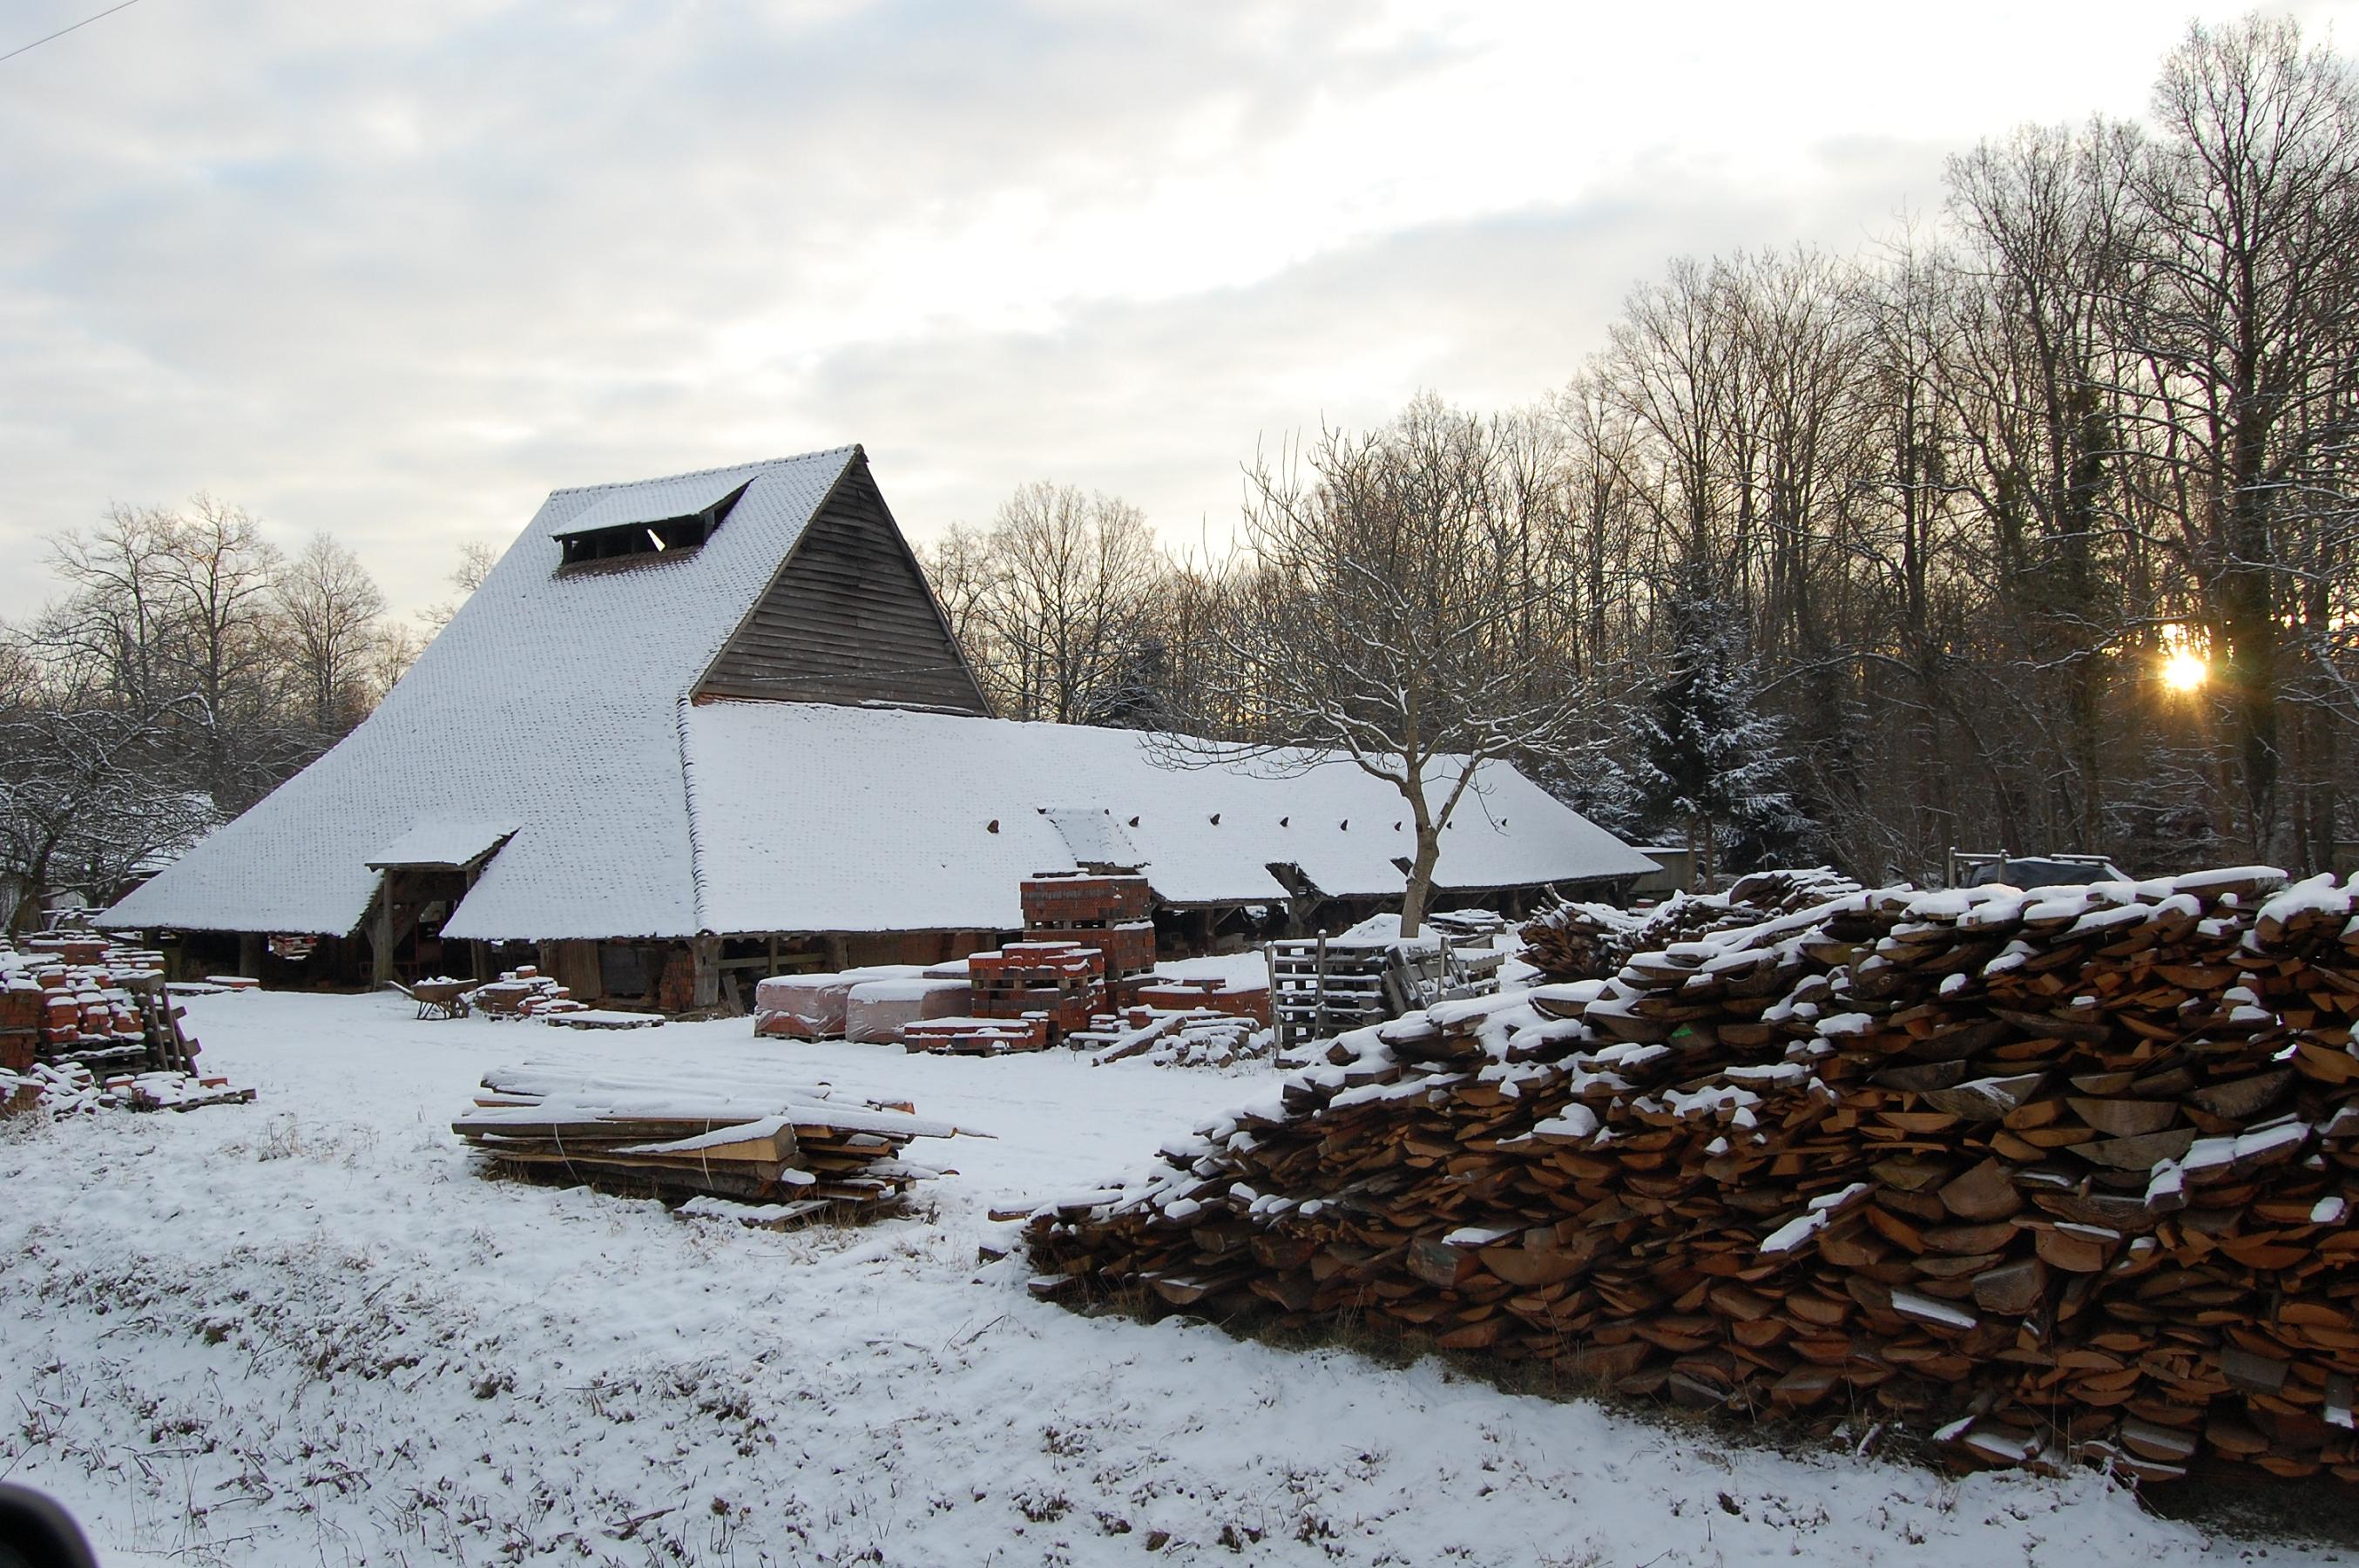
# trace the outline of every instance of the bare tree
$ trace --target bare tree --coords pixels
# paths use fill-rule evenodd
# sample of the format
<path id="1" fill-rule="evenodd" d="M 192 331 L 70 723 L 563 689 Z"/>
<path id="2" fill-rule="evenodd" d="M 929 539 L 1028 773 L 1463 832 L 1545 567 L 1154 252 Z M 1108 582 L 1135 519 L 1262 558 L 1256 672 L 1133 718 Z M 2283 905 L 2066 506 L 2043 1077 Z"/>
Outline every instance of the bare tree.
<path id="1" fill-rule="evenodd" d="M 2153 102 L 2158 135 L 2132 176 L 2140 219 L 2133 243 L 2134 285 L 2123 296 L 2124 332 L 2150 373 L 2142 415 L 2153 428 L 2154 476 L 2180 520 L 2187 562 L 2200 584 L 2221 671 L 2222 707 L 2237 770 L 2244 838 L 2255 854 L 2281 852 L 2279 713 L 2287 682 L 2287 626 L 2298 594 L 2286 548 L 2318 501 L 2309 458 L 2317 431 L 2344 422 L 2359 338 L 2359 77 L 2346 60 L 2303 44 L 2296 23 L 2258 16 L 2218 28 L 2196 25 L 2167 62 Z"/>
<path id="2" fill-rule="evenodd" d="M 315 534 L 278 575 L 272 593 L 283 629 L 289 675 L 300 695 L 311 727 L 325 738 L 341 735 L 360 721 L 373 702 L 372 678 L 383 641 L 384 595 L 355 555 L 327 535 Z"/>
<path id="3" fill-rule="evenodd" d="M 418 615 L 429 637 L 438 634 L 455 615 L 466 598 L 481 586 L 501 557 L 497 547 L 482 540 L 466 540 L 459 546 L 460 560 L 444 580 L 458 591 L 456 597 L 429 605 Z"/>
<path id="4" fill-rule="evenodd" d="M 944 608 L 1002 717 L 1074 724 L 1097 722 L 1123 705 L 1120 697 L 1139 669 L 1147 615 L 1166 565 L 1141 512 L 1117 497 L 1037 481 L 1020 488 L 1002 505 L 987 535 L 953 528 L 925 558 Z"/>
<path id="5" fill-rule="evenodd" d="M 1401 920 L 1405 936 L 1420 931 L 1446 830 L 1486 763 L 1556 746 L 1578 723 L 1562 694 L 1571 662 L 1560 639 L 1534 637 L 1532 613 L 1558 600 L 1570 576 L 1557 553 L 1526 548 L 1537 519 L 1532 495 L 1517 482 L 1512 425 L 1452 410 L 1421 398 L 1386 429 L 1360 436 L 1328 430 L 1310 449 L 1250 469 L 1242 557 L 1233 562 L 1230 615 L 1221 638 L 1224 662 L 1202 692 L 1217 740 L 1200 757 L 1256 756 L 1287 766 L 1319 766 L 1307 751 L 1334 752 L 1399 790 L 1416 831 Z"/>

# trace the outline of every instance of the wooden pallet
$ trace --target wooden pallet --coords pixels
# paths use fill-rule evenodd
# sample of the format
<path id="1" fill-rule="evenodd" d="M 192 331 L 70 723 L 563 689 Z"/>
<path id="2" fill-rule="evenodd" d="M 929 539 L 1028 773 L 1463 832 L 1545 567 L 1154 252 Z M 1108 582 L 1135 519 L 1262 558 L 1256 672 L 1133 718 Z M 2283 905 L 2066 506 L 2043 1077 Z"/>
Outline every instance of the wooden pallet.
<path id="1" fill-rule="evenodd" d="M 1015 1018 L 948 1018 L 915 1020 L 903 1029 L 903 1045 L 909 1051 L 940 1054 L 994 1055 L 1045 1050 L 1051 1042 L 1050 1020 L 1045 1013 Z"/>

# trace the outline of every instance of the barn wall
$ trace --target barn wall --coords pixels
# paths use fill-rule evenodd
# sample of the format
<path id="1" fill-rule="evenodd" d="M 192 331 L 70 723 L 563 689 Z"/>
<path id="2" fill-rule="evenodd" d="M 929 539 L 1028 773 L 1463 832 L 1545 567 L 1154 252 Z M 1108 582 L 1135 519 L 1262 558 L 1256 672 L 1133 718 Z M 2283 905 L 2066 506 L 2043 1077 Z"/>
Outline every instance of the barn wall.
<path id="1" fill-rule="evenodd" d="M 848 704 L 875 701 L 920 704 L 982 715 L 988 711 L 864 462 L 855 462 L 810 522 L 772 584 L 704 675 L 700 695 Z"/>

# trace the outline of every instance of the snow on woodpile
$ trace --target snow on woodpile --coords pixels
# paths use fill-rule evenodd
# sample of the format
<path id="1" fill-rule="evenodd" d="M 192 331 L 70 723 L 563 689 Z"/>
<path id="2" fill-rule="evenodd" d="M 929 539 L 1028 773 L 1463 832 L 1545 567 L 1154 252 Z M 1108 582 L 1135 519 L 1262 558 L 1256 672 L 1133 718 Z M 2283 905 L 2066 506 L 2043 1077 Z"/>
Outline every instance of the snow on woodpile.
<path id="1" fill-rule="evenodd" d="M 2177 1476 L 2198 1453 L 2359 1481 L 2354 1380 L 2359 1370 L 2359 923 L 2351 886 L 2241 867 L 2169 880 L 2066 888 L 1856 892 L 1823 906 L 1636 955 L 1614 975 L 1450 1005 L 1346 1036 L 1277 1091 L 1166 1149 L 1156 1171 L 1035 1214 L 1027 1232 L 1044 1294 L 1137 1292 L 1211 1312 L 1271 1312 L 1287 1323 L 1356 1321 L 1506 1359 L 1546 1359 L 1628 1394 L 1811 1421 L 1898 1421 L 1965 1459 L 2002 1464 L 2088 1458 L 2149 1477 Z"/>
<path id="2" fill-rule="evenodd" d="M 1095 1021 L 1092 1029 L 1069 1038 L 1068 1044 L 1087 1052 L 1093 1066 L 1132 1060 L 1160 1067 L 1224 1069 L 1268 1064 L 1277 1054 L 1277 1031 L 1251 1016 L 1203 1007 L 1169 1007 L 1136 1004 Z"/>
<path id="3" fill-rule="evenodd" d="M 252 1101 L 254 1090 L 234 1088 L 226 1078 L 197 1073 L 198 1042 L 179 1028 L 182 1011 L 167 992 L 157 953 L 115 945 L 93 932 L 60 932 L 30 937 L 24 951 L 0 941 L 0 1115 L 45 1110 L 53 1116 L 102 1108 L 147 1110 Z"/>
<path id="4" fill-rule="evenodd" d="M 1816 907 L 1860 891 L 1861 885 L 1828 867 L 1758 871 L 1738 879 L 1725 894 L 1676 894 L 1650 912 L 1639 913 L 1590 902 L 1566 902 L 1538 913 L 1523 927 L 1524 960 L 1553 981 L 1593 978 L 1611 974 L 1634 953 L 1668 947 L 1673 942 L 1750 926 L 1776 916 Z"/>
<path id="5" fill-rule="evenodd" d="M 962 1130 L 951 1124 L 919 1118 L 908 1104 L 839 1098 L 827 1086 L 788 1087 L 712 1073 L 595 1075 L 560 1065 L 529 1063 L 486 1073 L 473 1108 L 451 1125 L 499 1172 L 704 1201 L 698 1214 L 728 1215 L 724 1203 L 755 1205 L 747 1223 L 775 1223 L 812 1216 L 863 1217 L 892 1209 L 916 1181 L 941 1173 L 901 1158 L 908 1143 L 918 1138 L 949 1138 Z"/>

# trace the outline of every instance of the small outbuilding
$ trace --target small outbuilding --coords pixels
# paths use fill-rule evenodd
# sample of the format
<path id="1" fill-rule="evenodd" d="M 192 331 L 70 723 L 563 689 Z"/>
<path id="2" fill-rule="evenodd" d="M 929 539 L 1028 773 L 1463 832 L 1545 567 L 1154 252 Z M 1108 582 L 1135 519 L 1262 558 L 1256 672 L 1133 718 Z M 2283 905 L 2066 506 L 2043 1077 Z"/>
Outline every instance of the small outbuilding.
<path id="1" fill-rule="evenodd" d="M 466 604 L 368 719 L 326 755 L 102 915 L 98 923 L 179 942 L 194 966 L 257 969 L 275 983 L 345 984 L 537 963 L 580 996 L 678 1007 L 713 1005 L 731 975 L 956 957 L 1020 927 L 1016 884 L 1034 871 L 1086 866 L 1137 868 L 1149 878 L 1166 945 L 1191 949 L 1272 929 L 1345 922 L 1400 898 L 1413 842 L 1397 793 L 1342 760 L 1304 757 L 1206 768 L 1151 733 L 995 721 L 857 446 L 663 479 L 554 492 Z M 1519 904 L 1541 887 L 1625 884 L 1655 866 L 1505 766 L 1490 765 L 1447 833 L 1438 877 L 1441 900 Z"/>

